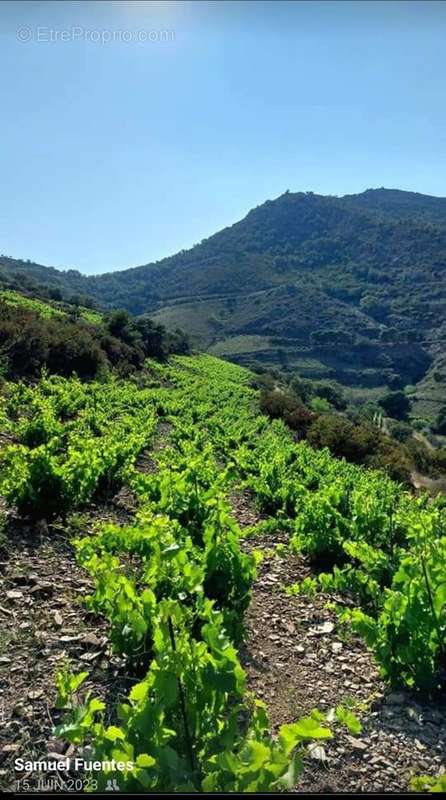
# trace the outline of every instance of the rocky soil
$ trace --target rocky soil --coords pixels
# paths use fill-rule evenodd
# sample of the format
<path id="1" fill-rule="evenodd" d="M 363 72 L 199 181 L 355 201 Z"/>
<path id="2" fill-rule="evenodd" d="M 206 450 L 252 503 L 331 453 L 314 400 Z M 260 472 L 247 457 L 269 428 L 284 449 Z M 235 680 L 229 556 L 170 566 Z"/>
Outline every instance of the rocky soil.
<path id="1" fill-rule="evenodd" d="M 244 537 L 243 548 L 264 551 L 246 620 L 247 638 L 241 653 L 250 688 L 266 702 L 272 726 L 276 729 L 283 723 L 291 722 L 315 708 L 328 712 L 340 704 L 351 704 L 363 727 L 357 737 L 335 723 L 334 738 L 308 750 L 305 770 L 295 792 L 405 792 L 412 774 L 440 775 L 446 760 L 446 708 L 438 699 L 430 703 L 406 692 L 390 692 L 380 678 L 372 656 L 361 640 L 338 625 L 334 613 L 326 607 L 329 597 L 288 596 L 283 588 L 311 573 L 308 563 L 301 556 L 281 556 L 276 546 L 286 543 L 286 534 L 281 530 Z M 123 698 L 130 687 L 120 660 L 110 652 L 105 621 L 87 612 L 81 599 L 92 590 L 88 576 L 77 566 L 64 529 L 42 525 L 28 529 L 10 515 L 9 537 L 0 557 L 1 580 L 0 627 L 0 783 L 2 790 L 15 789 L 14 758 L 38 759 L 62 752 L 61 744 L 53 739 L 52 730 L 60 717 L 54 706 L 56 671 L 68 659 L 75 671 L 89 669 L 90 675 L 86 688 L 105 698 Z M 133 497 L 124 489 L 113 500 L 99 508 L 93 506 L 78 520 L 89 528 L 98 518 L 124 522 L 131 517 Z M 235 493 L 230 497 L 234 513 L 243 529 L 254 525 L 260 520 L 249 493 Z M 154 467 L 147 453 L 141 459 L 140 468 L 148 471 Z"/>
<path id="2" fill-rule="evenodd" d="M 92 587 L 88 576 L 76 565 L 73 551 L 64 532 L 44 526 L 36 528 L 19 527 L 11 523 L 13 541 L 9 540 L 1 562 L 0 653 L 0 789 L 15 790 L 15 781 L 24 776 L 14 772 L 14 758 L 34 760 L 63 752 L 61 743 L 53 740 L 51 732 L 60 719 L 60 713 L 55 708 L 55 675 L 67 661 L 75 672 L 89 670 L 90 676 L 85 685 L 86 690 L 91 689 L 95 696 L 110 697 L 124 696 L 128 687 L 122 671 L 120 659 L 112 654 L 108 644 L 106 623 L 100 618 L 89 613 L 82 604 L 82 598 L 90 592 Z"/>
<path id="3" fill-rule="evenodd" d="M 352 704 L 355 715 L 360 719 L 363 731 L 355 737 L 337 723 L 334 727 L 334 738 L 309 748 L 304 774 L 296 788 L 296 792 L 406 792 L 411 776 L 423 774 L 441 775 L 446 763 L 446 704 L 436 699 L 429 703 L 408 692 L 391 692 L 380 678 L 372 654 L 358 637 L 350 634 L 337 623 L 335 614 L 326 608 L 328 601 L 345 602 L 342 597 L 318 595 L 314 597 L 286 595 L 283 588 L 310 575 L 309 565 L 302 556 L 280 556 L 275 553 L 276 546 L 287 542 L 287 535 L 279 531 L 272 534 L 262 534 L 244 539 L 244 549 L 260 549 L 266 554 L 259 568 L 247 617 L 247 642 L 242 654 L 242 661 L 248 673 L 249 685 L 266 704 L 271 722 L 276 729 L 282 724 L 292 722 L 316 708 L 328 713 L 339 705 Z M 242 527 L 255 525 L 252 499 L 246 494 L 238 497 L 234 505 L 235 513 Z"/>

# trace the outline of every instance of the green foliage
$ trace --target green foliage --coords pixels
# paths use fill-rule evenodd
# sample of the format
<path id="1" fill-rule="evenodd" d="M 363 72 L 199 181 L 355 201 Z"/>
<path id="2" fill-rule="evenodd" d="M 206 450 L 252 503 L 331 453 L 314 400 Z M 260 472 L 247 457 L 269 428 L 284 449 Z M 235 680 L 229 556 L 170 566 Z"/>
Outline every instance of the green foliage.
<path id="1" fill-rule="evenodd" d="M 230 348 L 231 340 L 246 337 L 248 345 L 233 355 L 248 364 L 258 357 L 273 366 L 281 357 L 293 373 L 303 358 L 310 358 L 318 364 L 315 377 L 324 378 L 329 369 L 345 385 L 376 386 L 418 382 L 431 366 L 432 357 L 425 343 L 442 337 L 444 284 L 445 276 L 441 268 L 446 252 L 446 237 L 442 199 L 383 189 L 345 197 L 324 197 L 309 193 L 287 193 L 252 210 L 244 219 L 187 250 L 165 259 L 161 265 L 148 264 L 138 268 L 88 277 L 74 270 L 63 272 L 1 256 L 0 268 L 3 281 L 20 286 L 35 282 L 78 302 L 88 293 L 109 308 L 123 307 L 134 314 L 153 313 L 157 323 L 187 329 L 201 345 L 210 346 L 218 336 L 217 346 Z M 255 336 L 265 343 L 258 354 L 250 343 Z M 184 277 L 186 273 L 189 299 L 185 296 Z"/>
<path id="2" fill-rule="evenodd" d="M 9 306 L 16 307 L 20 307 L 31 310 L 43 317 L 49 318 L 54 316 L 59 317 L 63 316 L 63 311 L 49 304 L 37 299 L 28 297 L 15 291 L 5 290 L 0 292 L 0 301 Z"/>
<path id="3" fill-rule="evenodd" d="M 9 502 L 32 516 L 71 513 L 104 489 L 115 490 L 124 480 L 133 492 L 138 508 L 134 524 L 104 524 L 88 535 L 78 523 L 76 555 L 94 582 L 87 606 L 107 619 L 113 647 L 126 658 L 127 675 L 137 684 L 120 709 L 88 696 L 83 703 L 78 702 L 79 688 L 67 673 L 58 680 L 59 704 L 68 710 L 58 734 L 77 744 L 90 744 L 97 759 L 113 757 L 134 762 L 119 778 L 122 791 L 268 791 L 295 786 L 304 742 L 328 736 L 318 714 L 282 729 L 277 738 L 271 736 L 263 708 L 247 692 L 236 649 L 243 636 L 243 620 L 250 596 L 257 556 L 244 554 L 240 546 L 241 532 L 225 499 L 235 489 L 249 493 L 270 517 L 258 530 L 284 530 L 290 532 L 290 549 L 304 551 L 322 573 L 316 573 L 288 591 L 314 593 L 320 590 L 348 594 L 344 620 L 372 646 L 385 677 L 393 684 L 430 689 L 435 686 L 444 660 L 446 560 L 444 502 L 415 498 L 384 474 L 333 457 L 327 448 L 317 449 L 297 439 L 283 420 L 260 415 L 250 372 L 207 356 L 180 356 L 148 363 L 148 388 L 136 381 L 112 379 L 103 383 L 44 375 L 35 386 L 5 384 L 2 413 L 14 443 L 3 448 L 0 490 Z M 159 419 L 169 426 L 161 447 L 152 451 L 149 471 L 135 469 L 135 456 L 150 444 Z M 338 710 L 334 717 L 352 733 L 360 730 L 350 707 Z M 104 789 L 107 773 L 100 776 Z"/>
<path id="4" fill-rule="evenodd" d="M 390 432 L 393 438 L 400 442 L 405 442 L 412 437 L 413 433 L 411 426 L 409 424 L 402 422 L 394 422 L 390 427 Z"/>
<path id="5" fill-rule="evenodd" d="M 414 429 L 421 432 L 430 430 L 430 424 L 428 420 L 421 418 L 413 418 L 415 419 L 411 419 L 411 424 Z"/>
<path id="6" fill-rule="evenodd" d="M 411 466 L 409 454 L 406 449 L 378 431 L 374 425 L 366 424 L 356 424 L 338 415 L 323 414 L 308 429 L 307 440 L 313 447 L 328 447 L 334 456 L 346 458 L 350 462 L 385 469 L 391 477 L 402 482 L 409 482 Z"/>
<path id="7" fill-rule="evenodd" d="M 10 291 L 0 292 L 0 358 L 4 366 L 4 373 L 9 377 L 36 378 L 44 367 L 51 373 L 69 376 L 74 372 L 84 379 L 98 377 L 113 367 L 127 374 L 143 366 L 146 357 L 164 359 L 171 353 L 187 353 L 189 349 L 187 338 L 180 330 L 170 334 L 160 325 L 145 317 L 136 320 L 125 312 L 117 312 L 105 321 L 97 312 L 86 309 L 73 313 L 73 307 L 56 306 Z M 118 325 L 119 314 L 124 315 L 127 324 Z"/>
<path id="8" fill-rule="evenodd" d="M 75 695 L 77 691 L 89 675 L 87 671 L 74 675 L 66 663 L 63 668 L 59 670 L 56 676 L 56 681 L 57 695 L 55 703 L 55 708 L 60 709 L 73 708 L 76 699 Z"/>
<path id="9" fill-rule="evenodd" d="M 260 401 L 260 410 L 272 419 L 283 419 L 290 428 L 298 432 L 301 436 L 305 436 L 309 426 L 313 420 L 314 416 L 299 400 L 274 388 L 269 391 L 264 390 L 261 394 Z"/>
<path id="10" fill-rule="evenodd" d="M 318 413 L 322 413 L 330 411 L 331 406 L 327 399 L 323 397 L 314 397 L 310 402 L 310 406 L 312 410 Z"/>
<path id="11" fill-rule="evenodd" d="M 221 610 L 226 627 L 237 639 L 240 634 L 242 615 L 249 601 L 251 584 L 255 573 L 254 559 L 242 554 L 236 541 L 229 531 L 218 528 L 214 531 L 208 523 L 202 547 L 195 546 L 184 529 L 167 517 L 154 516 L 151 520 L 131 528 L 108 526 L 93 540 L 89 537 L 78 541 L 79 559 L 94 578 L 96 586 L 95 593 L 88 601 L 91 608 L 106 615 L 111 623 L 111 639 L 117 650 L 135 661 L 151 650 L 152 638 L 151 621 L 155 603 L 167 596 L 176 598 L 187 604 L 193 604 L 203 594 L 212 599 Z M 125 576 L 123 569 L 130 553 L 138 553 L 139 567 L 133 576 Z"/>
<path id="12" fill-rule="evenodd" d="M 330 405 L 338 410 L 346 410 L 347 404 L 341 388 L 334 383 L 330 383 L 326 381 L 321 381 L 312 383 L 312 390 L 317 397 L 325 399 Z"/>
<path id="13" fill-rule="evenodd" d="M 331 453 L 339 458 L 346 458 L 348 461 L 386 470 L 391 477 L 401 482 L 410 483 L 411 472 L 418 460 L 418 454 L 394 439 L 377 430 L 375 406 L 372 421 L 354 422 L 343 415 L 332 413 L 326 399 L 314 393 L 319 389 L 308 381 L 297 381 L 295 377 L 292 382 L 301 397 L 305 396 L 306 402 L 310 403 L 312 411 L 302 404 L 301 400 L 275 388 L 269 391 L 262 391 L 260 399 L 260 409 L 272 419 L 283 419 L 290 429 L 296 432 L 299 438 L 305 438 L 313 447 L 320 448 L 328 447 Z M 433 470 L 433 456 L 427 451 L 428 469 Z M 411 435 L 410 426 L 406 427 Z M 424 452 L 426 448 L 420 445 Z"/>
<path id="14" fill-rule="evenodd" d="M 443 774 L 438 777 L 426 776 L 418 776 L 413 778 L 410 782 L 410 788 L 416 792 L 421 792 L 446 793 L 446 774 Z"/>
<path id="15" fill-rule="evenodd" d="M 44 377 L 35 389 L 29 389 L 20 383 L 12 387 L 7 402 L 7 410 L 15 420 L 11 426 L 22 443 L 6 446 L 0 455 L 0 490 L 11 505 L 15 505 L 20 513 L 35 518 L 50 518 L 67 512 L 86 503 L 97 491 L 119 486 L 137 455 L 150 439 L 156 423 L 152 397 L 146 394 L 145 403 L 141 404 L 142 393 L 134 386 L 111 381 L 106 384 L 81 384 L 77 381 Z"/>
<path id="16" fill-rule="evenodd" d="M 313 578 L 310 576 L 301 581 L 288 586 L 284 587 L 285 593 L 291 596 L 297 596 L 301 594 L 308 596 L 313 596 L 317 593 L 318 587 L 318 582 L 317 578 Z"/>
<path id="17" fill-rule="evenodd" d="M 305 501 L 301 506 L 302 511 L 296 515 L 295 528 L 295 534 L 292 540 L 292 548 L 298 552 L 302 550 L 315 560 L 324 561 L 339 558 L 342 552 L 342 543 L 347 533 L 347 523 L 343 515 L 338 509 L 342 502 L 344 488 L 342 484 L 332 484 L 328 489 L 321 492 L 309 493 Z"/>
<path id="18" fill-rule="evenodd" d="M 126 702 L 119 707 L 119 726 L 105 726 L 102 706 L 92 711 L 92 700 L 68 716 L 56 730 L 56 734 L 76 744 L 87 741 L 93 747 L 94 760 L 109 761 L 113 758 L 129 762 L 127 770 L 116 774 L 121 791 L 166 791 L 245 792 L 292 788 L 302 767 L 300 752 L 307 741 L 330 737 L 332 733 L 314 716 L 281 728 L 275 740 L 269 732 L 264 705 L 258 701 L 245 701 L 245 675 L 238 661 L 236 651 L 221 626 L 222 620 L 208 601 L 201 610 L 204 620 L 199 641 L 190 635 L 191 621 L 190 611 L 176 602 L 167 599 L 160 602 L 153 616 L 153 658 L 145 678 L 133 687 Z M 105 788 L 108 772 L 98 773 L 100 791 Z M 249 714 L 247 726 L 240 721 Z"/>
<path id="19" fill-rule="evenodd" d="M 387 414 L 389 416 L 399 420 L 406 420 L 411 408 L 411 403 L 408 397 L 401 391 L 393 391 L 395 392 L 390 392 L 379 400 L 381 406 Z"/>
<path id="20" fill-rule="evenodd" d="M 410 531 L 412 549 L 403 556 L 393 578 L 391 588 L 386 590 L 381 612 L 378 616 L 374 644 L 378 660 L 382 664 L 383 674 L 396 684 L 403 680 L 407 685 L 429 689 L 435 685 L 436 674 L 445 657 L 446 625 L 446 541 L 444 523 L 437 512 L 425 511 L 420 520 L 414 521 Z"/>
<path id="21" fill-rule="evenodd" d="M 302 768 L 302 756 L 306 742 L 331 736 L 319 713 L 282 728 L 274 738 L 270 732 L 264 706 L 246 691 L 246 680 L 234 647 L 243 631 L 243 618 L 255 573 L 256 558 L 240 552 L 240 532 L 228 509 L 225 494 L 238 469 L 231 459 L 222 470 L 215 458 L 228 460 L 228 440 L 239 448 L 264 421 L 252 417 L 252 397 L 247 374 L 233 367 L 224 368 L 210 358 L 188 359 L 163 367 L 164 376 L 176 385 L 176 390 L 144 390 L 138 405 L 146 414 L 148 405 L 167 410 L 173 427 L 168 446 L 157 455 L 157 472 L 143 475 L 127 465 L 126 476 L 138 498 L 139 508 L 135 525 L 101 525 L 94 535 L 84 536 L 75 542 L 79 562 L 93 576 L 94 592 L 86 601 L 89 608 L 108 617 L 113 647 L 126 656 L 128 673 L 143 678 L 134 685 L 126 702 L 115 708 L 88 696 L 83 704 L 78 702 L 78 690 L 85 676 L 74 677 L 65 669 L 58 679 L 58 705 L 68 712 L 55 733 L 77 745 L 89 744 L 95 759 L 133 762 L 117 778 L 122 791 L 271 791 L 293 787 Z M 101 441 L 110 409 L 101 418 L 98 405 L 85 401 L 72 422 L 88 424 Z M 116 393 L 108 393 L 112 406 L 125 400 L 137 405 L 138 395 Z M 212 398 L 201 376 L 213 373 L 218 385 Z M 53 406 L 66 408 L 58 379 L 55 386 Z M 98 775 L 100 790 L 106 787 L 108 772 Z M 91 385 L 84 392 L 90 399 Z"/>
<path id="22" fill-rule="evenodd" d="M 356 716 L 350 709 L 343 705 L 338 705 L 335 710 L 335 716 L 337 721 L 346 727 L 350 734 L 355 736 L 360 734 L 362 730 L 362 726 L 359 720 Z"/>

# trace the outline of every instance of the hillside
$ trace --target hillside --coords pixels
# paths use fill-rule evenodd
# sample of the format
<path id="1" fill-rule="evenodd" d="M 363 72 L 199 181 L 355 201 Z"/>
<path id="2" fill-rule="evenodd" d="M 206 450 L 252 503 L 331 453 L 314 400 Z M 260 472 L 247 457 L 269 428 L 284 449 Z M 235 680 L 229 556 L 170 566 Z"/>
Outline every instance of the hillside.
<path id="1" fill-rule="evenodd" d="M 148 311 L 170 328 L 182 327 L 191 335 L 193 343 L 244 364 L 275 364 L 308 377 L 332 377 L 348 387 L 402 386 L 423 381 L 430 369 L 442 380 L 446 377 L 442 357 L 446 335 L 446 200 L 408 192 L 380 189 L 343 197 L 328 197 L 305 193 L 287 193 L 250 211 L 243 220 L 217 233 L 191 249 L 149 265 L 88 278 L 73 270 L 63 273 L 37 265 L 1 258 L 0 267 L 5 275 L 20 271 L 65 293 L 88 294 L 103 306 L 128 308 L 134 314 Z"/>
<path id="2" fill-rule="evenodd" d="M 0 382 L 3 378 L 34 380 L 46 372 L 70 376 L 74 373 L 82 379 L 105 378 L 113 372 L 122 376 L 132 374 L 142 367 L 147 357 L 166 359 L 170 353 L 189 353 L 189 342 L 182 331 L 169 332 L 161 325 L 146 316 L 135 318 L 125 311 L 112 311 L 103 314 L 96 310 L 58 300 L 44 299 L 35 296 L 30 292 L 21 292 L 8 289 L 0 290 Z"/>
<path id="3" fill-rule="evenodd" d="M 31 763 L 40 758 L 67 765 L 48 767 L 44 781 L 79 781 L 84 790 L 107 790 L 111 777 L 120 791 L 147 793 L 194 791 L 214 792 L 321 791 L 404 792 L 417 775 L 440 776 L 446 718 L 440 694 L 445 682 L 444 663 L 446 542 L 443 499 L 421 502 L 381 472 L 362 468 L 297 441 L 285 423 L 262 416 L 251 372 L 202 354 L 172 357 L 167 363 L 150 360 L 136 377 L 123 380 L 113 374 L 96 382 L 46 375 L 32 385 L 11 381 L 2 385 L 2 444 L 0 452 L 2 587 L 0 658 L 3 721 L 0 739 L 2 789 L 36 789 L 40 776 Z M 86 756 L 101 762 L 124 761 L 123 770 L 105 766 L 87 776 L 74 760 Z M 17 756 L 31 764 L 25 776 L 13 768 Z"/>

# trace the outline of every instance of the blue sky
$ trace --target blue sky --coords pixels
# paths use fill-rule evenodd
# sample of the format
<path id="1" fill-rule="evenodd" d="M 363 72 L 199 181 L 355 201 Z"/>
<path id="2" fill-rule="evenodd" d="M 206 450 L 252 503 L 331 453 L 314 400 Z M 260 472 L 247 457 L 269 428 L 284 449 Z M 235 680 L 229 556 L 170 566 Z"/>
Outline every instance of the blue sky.
<path id="1" fill-rule="evenodd" d="M 250 208 L 287 190 L 345 194 L 383 185 L 445 196 L 446 109 L 445 2 L 144 2 L 1 2 L 0 3 L 0 168 L 0 253 L 91 273 L 147 263 L 190 246 L 245 215 Z"/>

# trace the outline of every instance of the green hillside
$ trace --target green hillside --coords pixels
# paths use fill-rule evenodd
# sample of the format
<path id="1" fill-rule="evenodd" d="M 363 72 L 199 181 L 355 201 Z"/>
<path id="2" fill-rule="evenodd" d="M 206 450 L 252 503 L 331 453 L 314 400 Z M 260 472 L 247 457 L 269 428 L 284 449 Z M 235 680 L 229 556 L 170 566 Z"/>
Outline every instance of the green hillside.
<path id="1" fill-rule="evenodd" d="M 83 379 L 105 377 L 115 370 L 122 375 L 134 372 L 142 367 L 146 357 L 167 358 L 170 353 L 189 353 L 189 343 L 183 331 L 169 332 L 163 326 L 146 316 L 135 318 L 125 311 L 111 311 L 107 313 L 61 301 L 34 296 L 29 289 L 26 293 L 8 289 L 0 290 L 0 377 L 34 379 L 40 376 L 43 371 L 71 376 L 74 372 Z M 41 286 L 38 294 L 45 296 L 45 288 Z"/>
<path id="2" fill-rule="evenodd" d="M 249 365 L 254 361 L 293 370 L 307 363 L 309 377 L 333 377 L 346 387 L 412 386 L 423 380 L 430 369 L 443 370 L 442 355 L 446 338 L 446 200 L 398 190 L 380 189 L 343 197 L 328 197 L 307 193 L 287 193 L 250 211 L 243 220 L 217 233 L 191 249 L 147 266 L 86 278 L 74 270 L 63 272 L 5 258 L 0 259 L 0 277 L 23 276 L 63 293 L 64 299 L 73 294 L 92 296 L 102 307 L 123 307 L 137 314 L 148 312 L 171 329 L 182 327 L 190 334 L 193 343 Z M 252 336 L 263 343 L 253 352 Z"/>
<path id="3" fill-rule="evenodd" d="M 27 296 L 20 292 L 8 290 L 0 290 L 0 302 L 17 309 L 27 309 L 45 318 L 58 317 L 66 317 L 74 314 L 83 320 L 93 325 L 100 325 L 103 320 L 103 315 L 98 311 L 80 306 L 71 306 L 67 303 L 52 300 L 44 301 L 36 297 Z"/>

